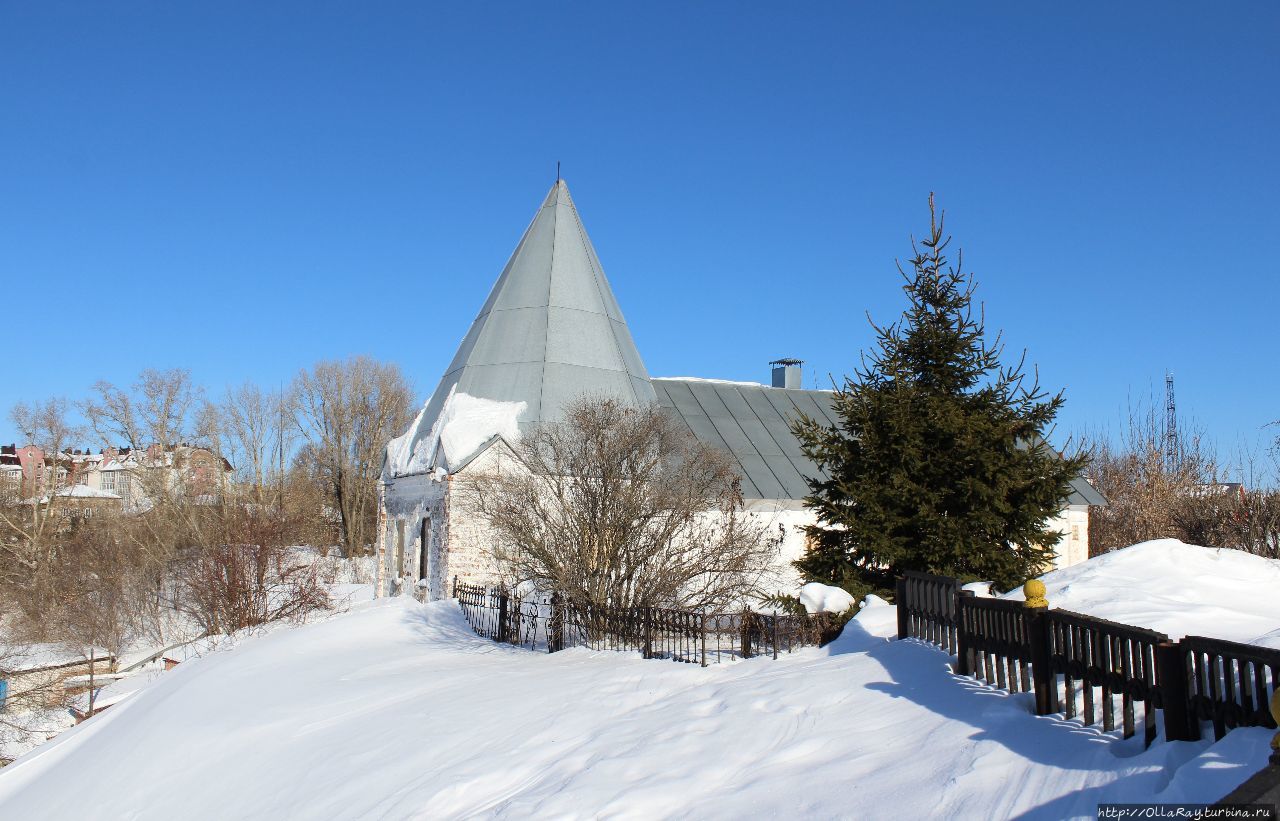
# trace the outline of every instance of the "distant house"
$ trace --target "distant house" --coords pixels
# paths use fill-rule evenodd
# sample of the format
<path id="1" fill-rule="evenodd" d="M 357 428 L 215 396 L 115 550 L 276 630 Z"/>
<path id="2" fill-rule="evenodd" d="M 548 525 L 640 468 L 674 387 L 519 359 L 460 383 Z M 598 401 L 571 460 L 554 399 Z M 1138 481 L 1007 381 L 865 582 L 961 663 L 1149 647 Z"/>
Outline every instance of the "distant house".
<path id="1" fill-rule="evenodd" d="M 16 445 L 0 445 L 0 497 L 18 495 L 21 491 L 23 475 L 23 469 L 17 453 Z"/>
<path id="2" fill-rule="evenodd" d="M 511 443 L 538 423 L 560 419 L 567 403 L 585 395 L 608 395 L 630 405 L 658 404 L 682 427 L 730 457 L 738 471 L 747 509 L 777 526 L 781 540 L 771 574 L 779 589 L 794 588 L 798 580 L 791 565 L 805 550 L 804 526 L 815 520 L 802 501 L 809 491 L 806 479 L 821 473 L 805 456 L 789 424 L 802 414 L 825 424 L 836 424 L 831 391 L 802 389 L 799 360 L 775 360 L 769 385 L 709 379 L 650 377 L 564 181 L 557 181 L 528 227 L 432 395 L 406 433 L 388 445 L 382 474 L 378 555 L 378 586 L 383 595 L 415 585 L 436 599 L 447 595 L 449 577 L 486 583 L 496 578 L 488 557 L 488 535 L 450 501 L 473 472 L 490 470 L 512 456 Z M 1064 535 L 1057 549 L 1057 566 L 1073 564 L 1088 558 L 1088 507 L 1104 500 L 1085 480 L 1076 480 L 1052 526 Z"/>
<path id="3" fill-rule="evenodd" d="M 164 447 L 153 445 L 145 449 L 108 447 L 95 453 L 88 450 L 69 449 L 52 457 L 35 445 L 0 447 L 0 479 L 10 487 L 18 487 L 25 498 L 48 497 L 50 483 L 60 499 L 89 500 L 117 500 L 124 511 L 143 509 L 149 506 L 148 492 L 160 488 L 198 498 L 216 497 L 233 468 L 226 459 L 201 446 L 182 444 Z M 83 504 L 81 509 L 95 509 L 108 506 L 105 501 Z"/>

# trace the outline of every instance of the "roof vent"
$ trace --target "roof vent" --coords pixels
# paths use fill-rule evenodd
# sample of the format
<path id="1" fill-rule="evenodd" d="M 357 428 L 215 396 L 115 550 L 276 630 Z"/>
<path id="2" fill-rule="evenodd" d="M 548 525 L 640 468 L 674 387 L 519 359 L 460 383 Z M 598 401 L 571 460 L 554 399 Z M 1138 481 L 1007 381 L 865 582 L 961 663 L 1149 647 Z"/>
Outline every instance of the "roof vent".
<path id="1" fill-rule="evenodd" d="M 782 358 L 768 363 L 773 366 L 772 373 L 772 387 L 798 390 L 802 388 L 802 372 L 801 367 L 804 361 L 794 358 Z"/>

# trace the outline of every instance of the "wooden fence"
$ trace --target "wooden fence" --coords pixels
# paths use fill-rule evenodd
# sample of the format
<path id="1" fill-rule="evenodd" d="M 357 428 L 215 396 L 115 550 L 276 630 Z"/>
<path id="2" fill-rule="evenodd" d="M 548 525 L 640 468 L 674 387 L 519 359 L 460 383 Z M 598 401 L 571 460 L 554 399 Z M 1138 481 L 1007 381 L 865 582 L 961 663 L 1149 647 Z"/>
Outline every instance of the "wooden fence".
<path id="1" fill-rule="evenodd" d="M 909 572 L 897 582 L 899 638 L 916 638 L 957 655 L 956 672 L 1012 692 L 1034 692 L 1037 715 L 1061 713 L 1088 726 L 1099 724 L 1105 732 L 1119 728 L 1124 738 L 1135 735 L 1140 725 L 1148 746 L 1157 736 L 1157 712 L 1162 715 L 1167 740 L 1199 740 L 1202 722 L 1212 722 L 1216 739 L 1237 726 L 1277 727 L 1267 705 L 1280 683 L 1280 650 L 1193 636 L 1172 643 L 1164 633 L 1062 610 L 1026 607 L 1023 602 L 975 597 L 952 578 Z"/>
<path id="2" fill-rule="evenodd" d="M 733 613 L 708 613 L 654 607 L 610 608 L 571 605 L 559 596 L 545 594 L 522 598 L 505 590 L 461 583 L 455 579 L 452 590 L 469 624 L 478 635 L 497 641 L 552 653 L 575 645 L 598 650 L 638 651 L 646 658 L 666 659 L 705 666 L 735 658 L 778 655 L 803 647 L 823 644 L 835 637 L 839 625 L 831 614 L 800 616 L 765 614 L 747 610 Z"/>

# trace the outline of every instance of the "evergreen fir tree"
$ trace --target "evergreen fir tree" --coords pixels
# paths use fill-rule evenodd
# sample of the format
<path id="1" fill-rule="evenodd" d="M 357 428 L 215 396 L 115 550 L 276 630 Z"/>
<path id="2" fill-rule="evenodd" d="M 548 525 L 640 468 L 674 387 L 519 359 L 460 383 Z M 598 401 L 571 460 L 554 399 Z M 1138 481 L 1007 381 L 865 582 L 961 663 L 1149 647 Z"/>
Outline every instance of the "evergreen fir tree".
<path id="1" fill-rule="evenodd" d="M 892 589 L 895 577 L 910 570 L 992 581 L 1005 590 L 1040 572 L 1051 560 L 1059 534 L 1045 527 L 1069 496 L 1069 483 L 1083 469 L 1083 458 L 1061 458 L 1046 442 L 1045 435 L 1064 400 L 1061 393 L 1048 398 L 1035 379 L 1026 380 L 1021 360 L 1014 368 L 1002 367 L 1000 336 L 987 343 L 982 315 L 973 313 L 974 282 L 962 269 L 962 255 L 954 268 L 948 265 L 942 218 L 929 198 L 931 224 L 928 239 L 913 243 L 910 273 L 899 264 L 909 305 L 899 321 L 884 328 L 873 323 L 879 346 L 833 396 L 839 423 L 834 429 L 802 417 L 793 428 L 807 454 L 830 478 L 811 480 L 806 504 L 817 513 L 818 524 L 808 527 L 810 549 L 796 565 L 808 579 L 844 586 L 856 594 Z"/>

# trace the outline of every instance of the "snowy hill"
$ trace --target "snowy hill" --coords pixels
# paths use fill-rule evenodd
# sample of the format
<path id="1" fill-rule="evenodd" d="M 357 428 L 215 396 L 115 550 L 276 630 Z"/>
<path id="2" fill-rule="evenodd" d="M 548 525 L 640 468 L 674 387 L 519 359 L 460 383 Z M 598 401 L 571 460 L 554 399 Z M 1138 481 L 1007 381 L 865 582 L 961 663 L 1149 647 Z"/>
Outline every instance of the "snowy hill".
<path id="1" fill-rule="evenodd" d="M 774 660 L 759 659 L 705 668 L 574 649 L 546 656 L 475 638 L 452 601 L 421 605 L 407 598 L 367 603 L 329 621 L 249 639 L 234 648 L 185 663 L 128 699 L 0 771 L 0 818 L 451 818 L 477 815 L 507 817 L 988 817 L 1091 817 L 1098 801 L 1211 801 L 1222 796 L 1266 760 L 1270 731 L 1237 730 L 1220 743 L 1158 743 L 1144 752 L 1140 738 L 1121 741 L 1052 718 L 1034 718 L 1027 695 L 1009 696 L 950 676 L 945 655 L 914 642 L 890 642 L 896 612 L 889 606 L 868 606 L 835 644 Z"/>
<path id="2" fill-rule="evenodd" d="M 1161 539 L 1137 544 L 1043 576 L 1050 606 L 1164 632 L 1174 640 L 1186 635 L 1205 635 L 1237 642 L 1254 643 L 1280 626 L 1280 562 L 1234 550 L 1189 545 L 1174 539 Z M 1007 594 L 1007 598 L 1023 599 L 1020 588 Z"/>

